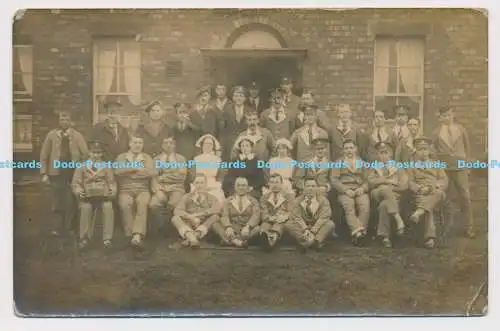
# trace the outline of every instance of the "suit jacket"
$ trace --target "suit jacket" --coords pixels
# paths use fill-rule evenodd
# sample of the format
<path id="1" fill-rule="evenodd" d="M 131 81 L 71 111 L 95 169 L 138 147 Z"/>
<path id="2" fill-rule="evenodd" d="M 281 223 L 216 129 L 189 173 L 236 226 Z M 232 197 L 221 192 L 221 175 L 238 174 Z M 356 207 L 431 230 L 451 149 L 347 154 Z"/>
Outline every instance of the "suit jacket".
<path id="1" fill-rule="evenodd" d="M 137 127 L 136 134 L 140 135 L 144 137 L 144 143 L 143 152 L 148 154 L 152 157 L 154 157 L 162 151 L 162 145 L 165 138 L 172 137 L 173 133 L 170 127 L 166 125 L 163 121 L 160 121 L 159 128 L 158 132 L 155 132 L 154 129 L 153 124 L 149 122 L 142 123 Z"/>
<path id="2" fill-rule="evenodd" d="M 173 192 L 171 191 L 184 192 L 185 194 L 185 186 L 188 174 L 188 167 L 165 167 L 158 163 L 163 162 L 172 162 L 179 163 L 186 162 L 186 158 L 179 154 L 175 153 L 167 156 L 163 151 L 162 153 L 156 156 L 154 160 L 157 171 L 157 176 L 153 180 L 153 185 L 152 183 L 154 189 L 160 189 L 165 192 Z"/>
<path id="3" fill-rule="evenodd" d="M 349 163 L 347 167 L 343 167 L 339 169 L 333 168 L 331 170 L 331 182 L 332 186 L 340 195 L 344 194 L 347 190 L 352 189 L 363 188 L 366 193 L 368 190 L 366 168 L 362 167 L 357 168 L 355 165 L 350 164 Z M 340 159 L 337 161 L 344 161 L 344 159 Z M 362 161 L 359 157 L 357 160 Z"/>
<path id="4" fill-rule="evenodd" d="M 205 212 L 205 218 L 206 218 L 219 213 L 221 208 L 220 204 L 217 199 L 217 198 L 210 194 L 205 192 L 192 192 L 186 194 L 182 197 L 174 210 L 174 215 L 182 217 L 187 215 L 191 215 L 195 213 Z M 197 193 L 201 197 L 201 201 L 197 201 L 195 197 Z"/>
<path id="5" fill-rule="evenodd" d="M 295 173 L 293 177 L 295 185 L 299 190 L 303 190 L 304 186 L 304 180 L 307 178 L 315 178 L 319 186 L 325 186 L 328 192 L 331 188 L 331 169 L 325 165 L 325 167 L 313 168 L 301 168 L 299 167 L 295 168 Z M 306 162 L 319 162 L 314 158 L 311 159 Z M 331 162 L 326 158 L 320 162 Z"/>
<path id="6" fill-rule="evenodd" d="M 274 192 L 268 192 L 261 197 L 260 202 L 261 218 L 262 222 L 267 222 L 274 223 L 277 221 L 276 218 L 277 215 L 281 215 L 284 220 L 288 219 L 292 210 L 293 204 L 293 199 L 291 195 L 287 195 L 282 193 L 278 193 L 278 199 L 275 204 L 274 197 Z"/>
<path id="7" fill-rule="evenodd" d="M 118 136 L 114 131 L 109 125 L 107 120 L 103 122 L 95 124 L 89 137 L 89 141 L 97 141 L 101 143 L 105 149 L 106 152 L 103 158 L 108 161 L 114 161 L 119 154 L 127 152 L 129 148 L 129 134 L 127 130 L 121 124 L 117 123 L 117 128 Z"/>
<path id="8" fill-rule="evenodd" d="M 355 142 L 358 149 L 358 153 L 362 158 L 366 158 L 366 139 L 364 131 L 360 128 L 359 124 L 355 123 L 351 123 L 351 127 L 343 134 L 338 127 L 339 125 L 337 124 L 329 131 L 330 145 L 331 148 L 330 153 L 332 159 L 336 160 L 342 157 L 343 153 L 343 142 L 348 139 L 352 140 Z"/>
<path id="9" fill-rule="evenodd" d="M 330 131 L 331 127 L 331 121 L 325 112 L 319 109 L 317 111 L 317 125 L 326 131 Z M 293 124 L 293 130 L 299 129 L 300 128 L 305 124 L 304 121 L 304 115 L 303 111 L 299 110 L 294 117 Z"/>
<path id="10" fill-rule="evenodd" d="M 448 178 L 444 170 L 439 168 L 421 168 L 413 167 L 407 170 L 408 176 L 408 181 L 409 188 L 412 192 L 417 193 L 421 185 L 434 187 L 442 191 L 446 192 L 448 185 Z"/>
<path id="11" fill-rule="evenodd" d="M 194 109 L 191 111 L 190 116 L 191 121 L 194 130 L 199 131 L 199 135 L 201 136 L 205 134 L 210 134 L 214 136 L 219 140 L 219 128 L 221 119 L 219 115 L 213 108 L 210 104 L 206 106 L 204 117 L 198 110 Z"/>
<path id="12" fill-rule="evenodd" d="M 90 189 L 96 187 L 102 187 L 104 192 L 113 191 L 116 195 L 117 189 L 116 182 L 114 176 L 112 168 L 103 168 L 93 169 L 89 166 L 84 167 L 78 168 L 75 171 L 72 181 L 72 189 L 74 194 L 78 196 L 82 192 L 86 192 Z"/>
<path id="13" fill-rule="evenodd" d="M 292 135 L 290 139 L 293 147 L 293 155 L 296 160 L 301 161 L 305 161 L 310 159 L 314 157 L 313 146 L 310 144 L 308 134 L 308 126 L 303 126 L 295 131 Z M 329 139 L 328 134 L 325 130 L 317 126 L 313 127 L 313 139 L 321 138 L 324 139 Z M 327 157 L 329 158 L 329 147 Z"/>
<path id="14" fill-rule="evenodd" d="M 246 120 L 244 116 L 237 122 L 236 111 L 233 103 L 221 114 L 220 127 L 220 143 L 222 144 L 224 151 L 223 159 L 227 160 L 231 157 L 230 153 L 235 141 L 239 134 L 247 128 Z M 244 114 L 252 110 L 248 107 L 244 106 L 243 110 Z"/>
<path id="15" fill-rule="evenodd" d="M 413 143 L 413 139 L 410 135 L 410 137 L 401 140 L 398 145 L 395 152 L 394 157 L 395 160 L 399 162 L 408 162 L 412 160 L 414 156 L 415 150 L 415 148 Z"/>
<path id="16" fill-rule="evenodd" d="M 373 190 L 377 188 L 382 185 L 390 185 L 395 192 L 402 192 L 408 189 L 408 177 L 404 169 L 400 169 L 393 167 L 391 168 L 371 168 L 367 169 L 367 180 L 369 188 Z M 382 183 L 382 180 L 390 180 L 391 184 Z"/>
<path id="17" fill-rule="evenodd" d="M 260 115 L 267 107 L 266 103 L 265 103 L 263 98 L 259 96 L 258 99 L 258 103 L 256 106 L 253 102 L 252 104 L 252 101 L 249 97 L 246 101 L 246 105 L 250 108 L 257 112 Z"/>
<path id="18" fill-rule="evenodd" d="M 292 207 L 291 217 L 290 219 L 294 221 L 303 221 L 309 226 L 313 226 L 319 222 L 317 221 L 327 220 L 331 220 L 332 216 L 332 211 L 330 203 L 325 197 L 320 196 L 316 196 L 311 205 L 312 216 L 309 216 L 306 210 L 305 197 L 306 196 L 302 195 L 294 200 Z"/>
<path id="19" fill-rule="evenodd" d="M 260 209 L 259 202 L 254 198 L 247 194 L 243 199 L 243 209 L 240 210 L 238 200 L 238 196 L 233 195 L 227 198 L 223 205 L 220 222 L 224 228 L 230 227 L 232 223 L 236 223 L 237 225 L 242 226 L 248 225 L 252 228 L 258 226 L 260 223 Z"/>
<path id="20" fill-rule="evenodd" d="M 188 125 L 181 131 L 177 123 L 176 124 L 173 129 L 173 134 L 175 138 L 176 142 L 176 150 L 181 151 L 183 156 L 188 160 L 192 160 L 198 153 L 197 148 L 195 145 L 200 136 L 200 132 L 191 126 Z"/>
<path id="21" fill-rule="evenodd" d="M 62 134 L 60 129 L 54 129 L 48 133 L 43 143 L 40 154 L 41 168 L 40 173 L 43 175 L 55 176 L 60 174 L 60 168 L 54 168 L 54 160 L 61 160 L 60 150 L 61 148 Z M 88 149 L 83 135 L 71 127 L 67 132 L 69 139 L 69 148 L 71 156 L 71 160 L 74 161 L 80 162 L 84 160 L 88 157 Z"/>
<path id="22" fill-rule="evenodd" d="M 254 145 L 253 150 L 258 160 L 268 160 L 274 150 L 275 140 L 272 134 L 268 129 L 260 127 L 256 136 L 249 135 L 248 129 L 244 131 L 239 134 L 237 139 L 240 137 L 247 137 L 254 141 Z M 234 145 L 231 152 L 231 159 L 236 159 L 238 155 L 237 154 L 237 147 L 238 146 Z"/>
<path id="23" fill-rule="evenodd" d="M 290 139 L 293 132 L 294 126 L 294 122 L 293 117 L 287 114 L 285 110 L 280 114 L 279 120 L 276 120 L 274 108 L 269 108 L 264 110 L 260 116 L 260 120 L 261 126 L 268 129 L 272 133 L 275 140 L 277 140 L 281 138 Z"/>
<path id="24" fill-rule="evenodd" d="M 217 105 L 217 99 L 213 100 L 212 99 L 211 105 L 212 109 L 220 114 L 223 113 L 232 106 L 232 101 L 227 98 L 226 97 L 226 101 L 222 107 L 219 107 L 218 103 Z"/>
<path id="25" fill-rule="evenodd" d="M 367 140 L 366 157 L 367 161 L 373 161 L 377 160 L 377 152 L 374 146 L 379 142 L 376 137 L 377 133 L 375 128 L 370 128 L 366 133 Z M 381 132 L 382 142 L 389 144 L 394 153 L 396 146 L 395 138 L 393 132 L 390 128 L 384 126 Z"/>
<path id="26" fill-rule="evenodd" d="M 468 158 L 470 145 L 466 129 L 461 125 L 455 123 L 456 135 L 453 137 L 446 137 L 442 131 L 442 125 L 434 131 L 432 137 L 437 159 L 447 163 L 447 170 L 457 170 L 457 160 L 465 160 Z"/>

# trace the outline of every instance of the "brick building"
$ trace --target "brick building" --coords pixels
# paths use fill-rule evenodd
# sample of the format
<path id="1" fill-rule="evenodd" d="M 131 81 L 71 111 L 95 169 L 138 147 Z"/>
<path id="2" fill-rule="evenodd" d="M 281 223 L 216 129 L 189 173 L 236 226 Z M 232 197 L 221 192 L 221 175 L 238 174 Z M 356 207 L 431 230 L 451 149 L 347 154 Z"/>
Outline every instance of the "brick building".
<path id="1" fill-rule="evenodd" d="M 266 89 L 277 85 L 280 76 L 287 73 L 299 87 L 312 88 L 322 106 L 343 102 L 350 103 L 359 122 L 368 124 L 374 109 L 382 109 L 391 118 L 390 106 L 396 103 L 410 104 L 414 114 L 422 118 L 423 129 L 427 134 L 437 125 L 436 108 L 448 102 L 455 106 L 460 121 L 469 130 L 474 157 L 482 157 L 486 151 L 487 117 L 487 17 L 478 11 L 462 9 L 415 9 L 409 10 L 377 9 L 332 10 L 75 10 L 28 10 L 14 25 L 14 149 L 16 158 L 25 159 L 37 156 L 45 134 L 56 124 L 56 111 L 65 110 L 73 112 L 76 127 L 85 133 L 99 117 L 102 100 L 117 98 L 125 104 L 123 120 L 124 125 L 136 126 L 144 102 L 157 98 L 169 106 L 178 101 L 192 101 L 198 87 L 206 83 L 246 84 L 255 79 Z"/>

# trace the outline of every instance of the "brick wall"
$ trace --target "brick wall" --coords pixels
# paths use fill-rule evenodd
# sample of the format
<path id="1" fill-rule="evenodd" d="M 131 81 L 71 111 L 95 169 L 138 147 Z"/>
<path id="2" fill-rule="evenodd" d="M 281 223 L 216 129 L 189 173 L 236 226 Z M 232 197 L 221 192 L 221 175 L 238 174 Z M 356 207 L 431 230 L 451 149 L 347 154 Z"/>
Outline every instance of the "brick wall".
<path id="1" fill-rule="evenodd" d="M 14 26 L 14 33 L 30 35 L 34 45 L 34 79 L 35 133 L 42 139 L 55 122 L 54 109 L 71 110 L 75 115 L 77 128 L 85 132 L 89 129 L 92 115 L 92 40 L 95 35 L 138 35 L 142 49 L 142 100 L 158 98 L 169 105 L 181 100 L 192 101 L 196 88 L 206 81 L 205 64 L 199 48 L 223 48 L 232 32 L 238 27 L 251 23 L 262 23 L 270 26 L 280 33 L 290 48 L 304 48 L 308 50 L 307 57 L 303 65 L 303 85 L 314 89 L 321 104 L 344 102 L 350 103 L 355 111 L 358 122 L 367 123 L 373 111 L 373 67 L 374 39 L 377 34 L 407 33 L 425 36 L 425 66 L 424 129 L 427 134 L 436 126 L 435 111 L 440 105 L 448 102 L 455 106 L 460 121 L 469 130 L 475 157 L 482 157 L 485 146 L 484 137 L 487 133 L 487 18 L 477 11 L 461 9 L 382 10 L 364 9 L 342 11 L 316 10 L 293 11 L 287 10 L 258 10 L 240 11 L 222 10 L 111 10 L 63 10 L 59 11 L 39 10 L 28 11 Z M 183 69 L 182 76 L 170 78 L 165 77 L 165 64 L 167 60 L 181 60 Z"/>

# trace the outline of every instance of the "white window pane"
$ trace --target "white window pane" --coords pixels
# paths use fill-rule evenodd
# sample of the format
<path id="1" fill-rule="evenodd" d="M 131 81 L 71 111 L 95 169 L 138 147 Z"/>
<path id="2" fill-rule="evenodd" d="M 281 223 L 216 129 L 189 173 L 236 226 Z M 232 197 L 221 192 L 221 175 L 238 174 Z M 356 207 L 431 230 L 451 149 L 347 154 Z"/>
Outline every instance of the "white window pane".
<path id="1" fill-rule="evenodd" d="M 399 105 L 406 105 L 410 108 L 409 117 L 420 117 L 420 111 L 421 97 L 419 96 L 403 97 L 399 96 L 397 101 Z"/>
<path id="2" fill-rule="evenodd" d="M 385 67 L 389 66 L 389 58 L 390 40 L 386 39 L 377 39 L 376 41 L 375 50 L 376 54 L 375 55 L 375 65 L 378 67 Z"/>
<path id="3" fill-rule="evenodd" d="M 392 119 L 395 117 L 395 113 L 393 112 L 393 108 L 397 103 L 397 97 L 389 96 L 379 96 L 375 98 L 375 110 L 378 111 L 383 111 L 385 114 L 385 118 L 388 119 Z"/>
<path id="4" fill-rule="evenodd" d="M 101 94 L 110 93 L 114 93 L 118 92 L 117 73 L 117 67 L 97 67 L 97 73 L 95 82 L 96 88 L 96 92 Z"/>
<path id="5" fill-rule="evenodd" d="M 420 94 L 421 92 L 422 73 L 421 68 L 399 68 L 399 93 L 403 93 Z"/>
<path id="6" fill-rule="evenodd" d="M 422 39 L 415 39 L 399 39 L 395 46 L 395 50 L 397 53 L 397 57 L 398 67 L 423 67 L 424 51 L 424 43 Z"/>
<path id="7" fill-rule="evenodd" d="M 32 142 L 33 138 L 32 133 L 32 117 L 29 115 L 17 115 L 14 119 L 13 142 L 15 151 L 32 151 Z"/>
<path id="8" fill-rule="evenodd" d="M 141 67 L 140 58 L 140 44 L 135 41 L 120 41 L 118 49 L 119 49 L 119 58 L 118 62 L 120 66 L 135 67 Z"/>
<path id="9" fill-rule="evenodd" d="M 140 68 L 123 67 L 118 70 L 120 70 L 119 79 L 120 79 L 118 87 L 118 91 L 121 92 L 136 94 L 139 94 L 141 90 L 141 72 Z"/>
<path id="10" fill-rule="evenodd" d="M 22 75 L 21 73 L 17 72 L 18 73 L 13 73 L 13 88 L 15 92 L 20 93 L 18 92 L 27 93 L 23 82 Z"/>

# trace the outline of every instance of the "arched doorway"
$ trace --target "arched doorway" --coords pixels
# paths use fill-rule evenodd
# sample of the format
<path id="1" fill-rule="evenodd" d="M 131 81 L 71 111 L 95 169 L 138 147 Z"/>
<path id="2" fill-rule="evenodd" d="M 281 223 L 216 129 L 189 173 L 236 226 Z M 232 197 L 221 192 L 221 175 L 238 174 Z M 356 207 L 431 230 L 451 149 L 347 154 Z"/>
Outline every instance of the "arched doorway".
<path id="1" fill-rule="evenodd" d="M 254 81 L 258 83 L 261 88 L 261 96 L 263 100 L 268 100 L 269 91 L 278 87 L 282 76 L 287 76 L 291 78 L 296 88 L 300 88 L 302 79 L 302 63 L 306 55 L 306 49 L 298 49 L 288 48 L 285 39 L 273 28 L 265 24 L 253 23 L 238 28 L 230 35 L 223 49 L 203 49 L 202 51 L 208 62 L 209 81 L 213 84 L 221 83 L 225 84 L 230 88 L 235 85 L 249 86 Z"/>

